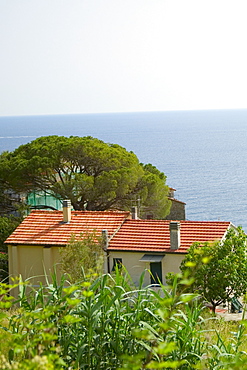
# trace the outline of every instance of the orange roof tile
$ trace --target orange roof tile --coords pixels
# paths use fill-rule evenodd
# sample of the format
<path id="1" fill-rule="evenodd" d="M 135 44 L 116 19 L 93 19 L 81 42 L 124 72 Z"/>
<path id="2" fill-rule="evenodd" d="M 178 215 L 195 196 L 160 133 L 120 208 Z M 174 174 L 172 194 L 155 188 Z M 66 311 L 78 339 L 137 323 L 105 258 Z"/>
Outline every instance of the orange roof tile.
<path id="1" fill-rule="evenodd" d="M 126 220 L 114 237 L 110 241 L 108 249 L 111 250 L 132 251 L 165 252 L 186 253 L 187 249 L 195 242 L 207 242 L 221 240 L 224 236 L 231 224 L 230 222 L 184 221 L 180 221 L 180 235 L 181 245 L 178 250 L 170 249 L 170 233 L 169 228 L 170 220 Z"/>
<path id="2" fill-rule="evenodd" d="M 124 221 L 131 214 L 128 212 L 106 211 L 99 212 L 93 211 L 72 211 L 71 214 L 72 215 L 70 223 L 63 223 L 63 211 L 38 211 L 32 211 L 8 238 L 4 243 L 11 244 L 42 245 L 66 245 L 70 239 L 71 235 L 74 234 L 77 238 L 84 232 L 96 232 L 97 236 L 100 236 L 103 229 L 107 229 L 110 238 L 118 229 Z"/>
<path id="3" fill-rule="evenodd" d="M 173 197 L 169 197 L 167 198 L 174 202 L 180 203 L 186 205 L 186 203 L 179 200 Z"/>
<path id="4" fill-rule="evenodd" d="M 186 253 L 187 249 L 195 242 L 201 242 L 221 240 L 230 226 L 230 222 L 188 221 L 180 221 L 181 247 L 177 250 L 170 249 L 170 235 L 169 228 L 170 220 L 130 220 L 130 212 L 104 211 L 100 212 L 92 211 L 72 211 L 72 217 L 70 223 L 63 223 L 63 213 L 60 211 L 43 211 L 37 210 L 31 212 L 9 237 L 5 243 L 10 244 L 37 245 L 50 245 L 59 246 L 67 244 L 72 234 L 78 237 L 85 232 L 91 232 L 95 231 L 99 237 L 103 229 L 107 229 L 110 240 L 108 250 L 135 251 Z"/>

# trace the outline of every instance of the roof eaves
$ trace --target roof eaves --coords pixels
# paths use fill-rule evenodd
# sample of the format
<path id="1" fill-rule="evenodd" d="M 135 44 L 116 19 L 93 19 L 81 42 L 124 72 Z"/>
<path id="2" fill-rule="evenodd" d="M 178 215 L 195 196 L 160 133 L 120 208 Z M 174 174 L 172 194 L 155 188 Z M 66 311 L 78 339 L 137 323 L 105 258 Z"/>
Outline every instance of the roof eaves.
<path id="1" fill-rule="evenodd" d="M 111 252 L 121 252 L 125 253 L 129 252 L 142 253 L 149 253 L 174 254 L 187 254 L 187 252 L 188 248 L 179 248 L 176 250 L 167 249 L 163 248 L 157 248 L 153 249 L 149 248 L 140 248 L 138 249 L 134 247 L 132 248 L 117 248 L 111 247 L 107 249 L 107 250 Z"/>
<path id="2" fill-rule="evenodd" d="M 221 239 L 221 241 L 224 241 L 228 232 L 230 229 L 234 229 L 236 232 L 238 228 L 233 224 L 230 222 L 229 223 L 229 224 L 224 234 Z"/>
<path id="3" fill-rule="evenodd" d="M 186 205 L 186 203 L 177 199 L 172 197 L 168 197 L 169 200 L 180 203 Z"/>

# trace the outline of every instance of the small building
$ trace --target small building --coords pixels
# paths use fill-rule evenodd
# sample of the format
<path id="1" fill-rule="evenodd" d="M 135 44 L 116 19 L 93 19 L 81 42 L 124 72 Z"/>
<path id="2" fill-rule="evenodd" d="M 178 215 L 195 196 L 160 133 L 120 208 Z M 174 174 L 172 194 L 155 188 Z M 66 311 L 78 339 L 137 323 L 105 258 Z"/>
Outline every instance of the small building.
<path id="1" fill-rule="evenodd" d="M 109 268 L 111 272 L 116 264 L 123 264 L 127 269 L 135 284 L 138 284 L 139 278 L 143 271 L 146 270 L 144 281 L 144 285 L 157 284 L 159 280 L 165 284 L 165 277 L 168 272 L 180 273 L 179 267 L 190 246 L 196 242 L 201 243 L 219 241 L 223 240 L 229 228 L 234 227 L 230 222 L 188 221 L 150 220 L 139 220 L 127 219 L 118 231 L 110 241 L 107 249 L 109 261 Z"/>
<path id="2" fill-rule="evenodd" d="M 171 205 L 170 212 L 166 217 L 167 220 L 184 220 L 186 219 L 186 215 L 185 210 L 186 203 L 183 202 L 175 198 L 175 193 L 176 189 L 170 187 L 169 189 L 169 193 L 168 197 L 171 202 Z"/>
<path id="3" fill-rule="evenodd" d="M 97 236 L 101 236 L 102 232 L 107 236 L 105 248 L 105 272 L 112 272 L 116 264 L 122 263 L 127 269 L 134 282 L 138 283 L 141 273 L 145 270 L 150 270 L 152 274 L 146 272 L 144 281 L 146 285 L 157 283 L 157 276 L 164 284 L 166 272 L 179 272 L 179 266 L 190 246 L 195 242 L 209 242 L 223 239 L 229 228 L 234 226 L 229 222 L 181 221 L 159 220 L 137 220 L 136 212 L 100 211 L 71 211 L 71 205 L 69 201 L 64 201 L 63 211 L 56 211 L 38 210 L 32 211 L 8 238 L 5 242 L 8 246 L 9 256 L 9 273 L 11 277 L 21 275 L 23 280 L 29 279 L 34 287 L 40 283 L 46 284 L 46 274 L 48 277 L 57 265 L 59 274 L 59 247 L 66 247 L 73 234 L 76 239 L 93 231 Z"/>

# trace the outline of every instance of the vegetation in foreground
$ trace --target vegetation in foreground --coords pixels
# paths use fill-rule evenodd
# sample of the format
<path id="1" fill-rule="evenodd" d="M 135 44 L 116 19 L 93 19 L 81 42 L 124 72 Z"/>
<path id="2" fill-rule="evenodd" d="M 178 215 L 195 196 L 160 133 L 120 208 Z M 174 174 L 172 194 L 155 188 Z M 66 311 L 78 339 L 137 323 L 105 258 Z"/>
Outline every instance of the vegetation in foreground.
<path id="1" fill-rule="evenodd" d="M 132 370 L 147 369 L 215 369 L 247 369 L 246 340 L 246 324 L 244 320 L 238 325 L 230 325 L 231 332 L 227 332 L 229 325 L 208 314 L 196 294 L 182 292 L 193 281 L 185 277 L 178 282 L 175 278 L 172 287 L 161 286 L 158 292 L 148 288 L 142 288 L 142 278 L 138 289 L 131 287 L 127 272 L 117 270 L 116 275 L 88 276 L 80 284 L 70 285 L 63 279 L 58 283 L 54 275 L 52 284 L 28 293 L 28 287 L 18 284 L 20 291 L 18 309 L 9 293 L 11 286 L 1 283 L 1 318 L 0 341 L 1 348 L 0 369 L 85 369 L 89 370 L 126 369 Z"/>
<path id="2" fill-rule="evenodd" d="M 224 240 L 213 243 L 205 243 L 202 245 L 199 243 L 194 243 L 189 249 L 180 267 L 182 274 L 188 273 L 193 274 L 193 283 L 187 289 L 188 292 L 196 292 L 206 301 L 210 303 L 214 312 L 217 306 L 222 305 L 226 305 L 231 302 L 233 297 L 236 299 L 244 295 L 247 290 L 247 263 L 246 246 L 247 236 L 240 226 L 236 230 L 230 229 L 227 233 Z M 174 274 L 170 272 L 167 276 L 167 280 L 171 284 L 174 278 Z"/>
<path id="3" fill-rule="evenodd" d="M 23 219 L 21 212 L 20 211 L 20 216 L 9 215 L 7 216 L 0 216 L 0 281 L 7 280 L 8 274 L 8 252 L 7 245 L 3 243 L 7 238 L 15 229 Z"/>

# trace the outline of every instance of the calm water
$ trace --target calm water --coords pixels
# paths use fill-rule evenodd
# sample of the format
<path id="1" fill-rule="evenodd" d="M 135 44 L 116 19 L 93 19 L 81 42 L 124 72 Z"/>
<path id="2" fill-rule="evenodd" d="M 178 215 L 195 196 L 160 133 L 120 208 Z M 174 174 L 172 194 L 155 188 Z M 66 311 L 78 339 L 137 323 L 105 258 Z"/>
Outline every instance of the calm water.
<path id="1" fill-rule="evenodd" d="M 247 173 L 245 168 L 247 161 L 247 110 L 232 110 L 222 111 L 194 111 L 110 114 L 12 117 L 0 117 L 0 151 L 8 150 L 12 151 L 20 145 L 29 142 L 37 137 L 55 134 L 67 136 L 73 135 L 82 136 L 90 135 L 111 143 L 117 143 L 134 152 L 142 163 L 151 163 L 166 174 L 168 185 L 177 189 L 176 196 L 179 200 L 186 202 L 186 218 L 192 220 L 215 220 L 230 221 L 237 225 L 242 225 L 247 232 Z"/>

